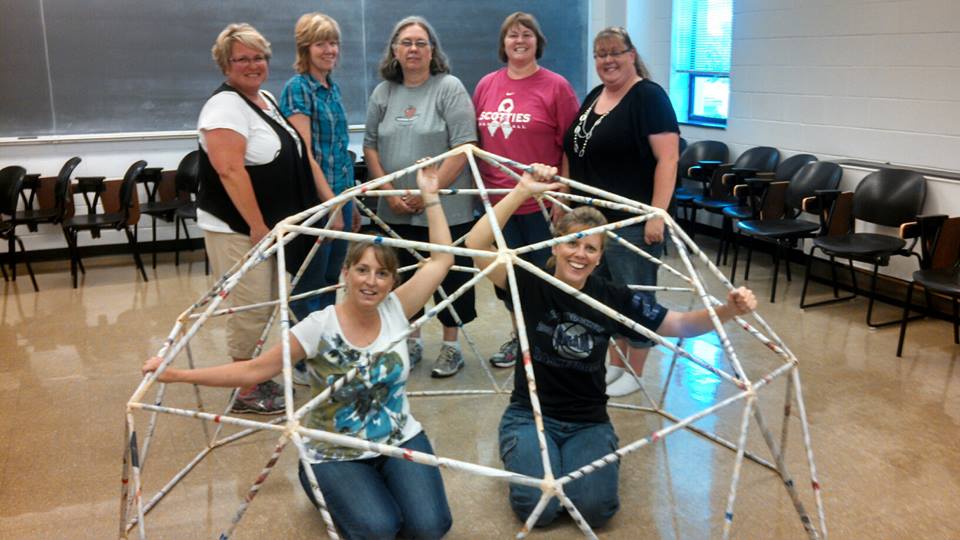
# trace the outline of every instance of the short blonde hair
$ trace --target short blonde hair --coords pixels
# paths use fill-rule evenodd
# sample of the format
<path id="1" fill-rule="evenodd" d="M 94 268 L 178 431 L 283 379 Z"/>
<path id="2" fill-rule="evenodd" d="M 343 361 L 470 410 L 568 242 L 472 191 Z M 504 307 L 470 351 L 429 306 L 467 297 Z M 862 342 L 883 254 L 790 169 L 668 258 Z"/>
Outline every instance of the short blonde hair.
<path id="1" fill-rule="evenodd" d="M 313 43 L 327 41 L 339 41 L 341 33 L 338 23 L 332 18 L 320 12 L 315 12 L 302 15 L 296 24 L 294 33 L 297 58 L 292 67 L 299 73 L 305 73 L 309 71 L 310 65 L 310 59 L 309 48 Z"/>
<path id="2" fill-rule="evenodd" d="M 212 57 L 225 75 L 227 71 L 234 43 L 240 43 L 263 54 L 269 60 L 272 55 L 270 44 L 254 27 L 247 23 L 231 23 L 219 34 L 211 50 Z"/>

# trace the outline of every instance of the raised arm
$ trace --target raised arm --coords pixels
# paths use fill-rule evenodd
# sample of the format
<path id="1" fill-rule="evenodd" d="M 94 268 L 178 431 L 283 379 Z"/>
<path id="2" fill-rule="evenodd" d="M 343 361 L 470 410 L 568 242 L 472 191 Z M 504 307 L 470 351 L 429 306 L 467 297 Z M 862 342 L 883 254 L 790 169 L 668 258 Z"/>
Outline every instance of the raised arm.
<path id="1" fill-rule="evenodd" d="M 691 337 L 700 335 L 714 330 L 709 314 L 705 308 L 697 311 L 685 312 L 669 311 L 657 331 L 660 335 L 674 337 Z M 757 307 L 757 301 L 753 293 L 749 288 L 742 287 L 729 291 L 726 303 L 715 310 L 722 323 L 726 322 L 735 316 L 749 313 Z"/>
<path id="2" fill-rule="evenodd" d="M 559 189 L 564 185 L 558 182 L 546 183 L 557 174 L 557 168 L 540 164 L 534 164 L 532 173 L 524 173 L 519 184 L 505 197 L 495 205 L 494 210 L 498 224 L 502 226 L 525 201 L 532 196 L 537 196 L 546 191 Z M 481 217 L 468 234 L 465 241 L 467 248 L 490 251 L 496 251 L 493 230 L 488 219 Z M 505 268 L 501 266 L 488 273 L 489 278 L 497 287 L 505 288 L 507 278 Z M 494 262 L 492 258 L 484 257 L 474 257 L 474 265 L 482 270 Z"/>
<path id="3" fill-rule="evenodd" d="M 407 317 L 411 316 L 421 309 L 446 276 L 454 261 L 452 253 L 432 251 L 430 257 L 411 278 L 395 290 Z M 438 193 L 440 186 L 436 165 L 418 170 L 417 181 L 421 194 L 428 223 L 430 243 L 448 246 L 452 245 L 452 239 Z"/>
<path id="4" fill-rule="evenodd" d="M 233 362 L 205 368 L 187 369 L 168 368 L 159 376 L 158 381 L 166 383 L 189 383 L 217 387 L 249 387 L 269 380 L 282 371 L 282 344 L 278 344 L 259 356 L 249 361 Z M 290 338 L 291 361 L 296 362 L 304 358 L 305 353 L 300 343 L 292 333 Z M 146 361 L 142 367 L 142 372 L 146 374 L 157 370 L 163 359 L 159 357 L 152 357 Z"/>

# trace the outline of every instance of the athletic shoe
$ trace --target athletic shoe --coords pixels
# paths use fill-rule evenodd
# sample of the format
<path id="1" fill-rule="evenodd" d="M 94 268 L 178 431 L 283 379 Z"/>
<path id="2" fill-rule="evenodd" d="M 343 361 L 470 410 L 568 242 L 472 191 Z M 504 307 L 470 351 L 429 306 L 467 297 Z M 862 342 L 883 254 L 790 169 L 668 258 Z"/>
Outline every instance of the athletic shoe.
<path id="1" fill-rule="evenodd" d="M 620 378 L 627 375 L 627 371 L 623 368 L 616 366 L 609 365 L 606 367 L 605 382 L 608 386 Z"/>
<path id="2" fill-rule="evenodd" d="M 621 397 L 629 395 L 639 390 L 640 386 L 635 377 L 630 373 L 626 371 L 623 374 L 611 383 L 607 385 L 606 394 L 610 397 Z"/>
<path id="3" fill-rule="evenodd" d="M 408 339 L 407 342 L 410 367 L 412 368 L 422 360 L 423 348 L 421 342 L 412 339 Z"/>
<path id="4" fill-rule="evenodd" d="M 501 345 L 499 351 L 495 353 L 489 358 L 489 362 L 493 367 L 500 368 L 508 368 L 513 367 L 516 363 L 519 347 L 518 338 L 514 333 L 509 340 Z"/>
<path id="5" fill-rule="evenodd" d="M 446 378 L 454 375 L 463 368 L 464 362 L 462 354 L 460 350 L 456 348 L 447 345 L 443 345 L 440 354 L 437 359 L 431 372 L 431 376 L 435 378 Z"/>
<path id="6" fill-rule="evenodd" d="M 255 387 L 255 389 L 244 395 L 238 396 L 231 408 L 231 412 L 235 413 L 246 414 L 250 413 L 254 414 L 271 415 L 282 414 L 285 410 L 285 401 L 283 395 L 274 395 L 275 390 L 274 386 L 282 388 L 274 382 L 272 386 L 265 383 L 261 383 Z"/>
<path id="7" fill-rule="evenodd" d="M 304 361 L 302 360 L 294 364 L 292 371 L 292 380 L 294 384 L 305 386 L 310 386 L 310 378 L 307 372 L 307 368 Z"/>
<path id="8" fill-rule="evenodd" d="M 283 386 L 277 383 L 271 379 L 259 384 L 258 386 L 263 389 L 264 392 L 269 395 L 282 398 L 284 394 Z"/>

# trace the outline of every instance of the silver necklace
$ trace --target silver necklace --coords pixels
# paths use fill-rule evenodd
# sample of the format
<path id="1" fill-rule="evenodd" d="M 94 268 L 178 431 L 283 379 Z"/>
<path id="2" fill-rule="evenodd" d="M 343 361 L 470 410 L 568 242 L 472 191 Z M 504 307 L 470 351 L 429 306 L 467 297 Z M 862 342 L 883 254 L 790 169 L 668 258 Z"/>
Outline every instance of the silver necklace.
<path id="1" fill-rule="evenodd" d="M 591 126 L 589 130 L 585 129 L 586 121 L 589 115 L 593 110 L 600 96 L 599 94 L 594 101 L 580 117 L 578 123 L 575 128 L 573 136 L 573 148 L 579 157 L 583 157 L 585 153 L 588 143 L 592 136 L 594 131 L 609 113 L 609 111 L 599 116 L 595 123 Z M 578 143 L 578 138 L 583 138 L 583 143 L 582 148 Z"/>

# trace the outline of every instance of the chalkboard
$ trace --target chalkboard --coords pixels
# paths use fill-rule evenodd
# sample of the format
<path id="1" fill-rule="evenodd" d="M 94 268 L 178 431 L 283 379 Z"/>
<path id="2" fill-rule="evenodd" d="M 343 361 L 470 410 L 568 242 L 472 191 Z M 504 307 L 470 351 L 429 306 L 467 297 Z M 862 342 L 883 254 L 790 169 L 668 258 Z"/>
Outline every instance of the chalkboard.
<path id="1" fill-rule="evenodd" d="M 229 22 L 249 22 L 271 42 L 274 54 L 265 88 L 277 95 L 294 70 L 293 26 L 302 13 L 319 10 L 335 18 L 341 26 L 341 62 L 332 75 L 341 87 L 350 123 L 364 122 L 367 96 L 380 81 L 377 68 L 395 22 L 410 14 L 423 15 L 434 25 L 454 72 L 471 92 L 481 76 L 502 66 L 497 57 L 499 26 L 506 15 L 520 9 L 536 15 L 549 42 L 540 64 L 567 77 L 581 98 L 586 92 L 588 3 L 577 0 L 492 1 L 472 0 L 433 1 L 349 0 L 327 1 L 291 0 L 265 1 L 191 0 L 0 0 L 0 74 L 0 137 L 75 134 L 193 130 L 201 105 L 224 78 L 209 53 L 218 32 Z"/>

